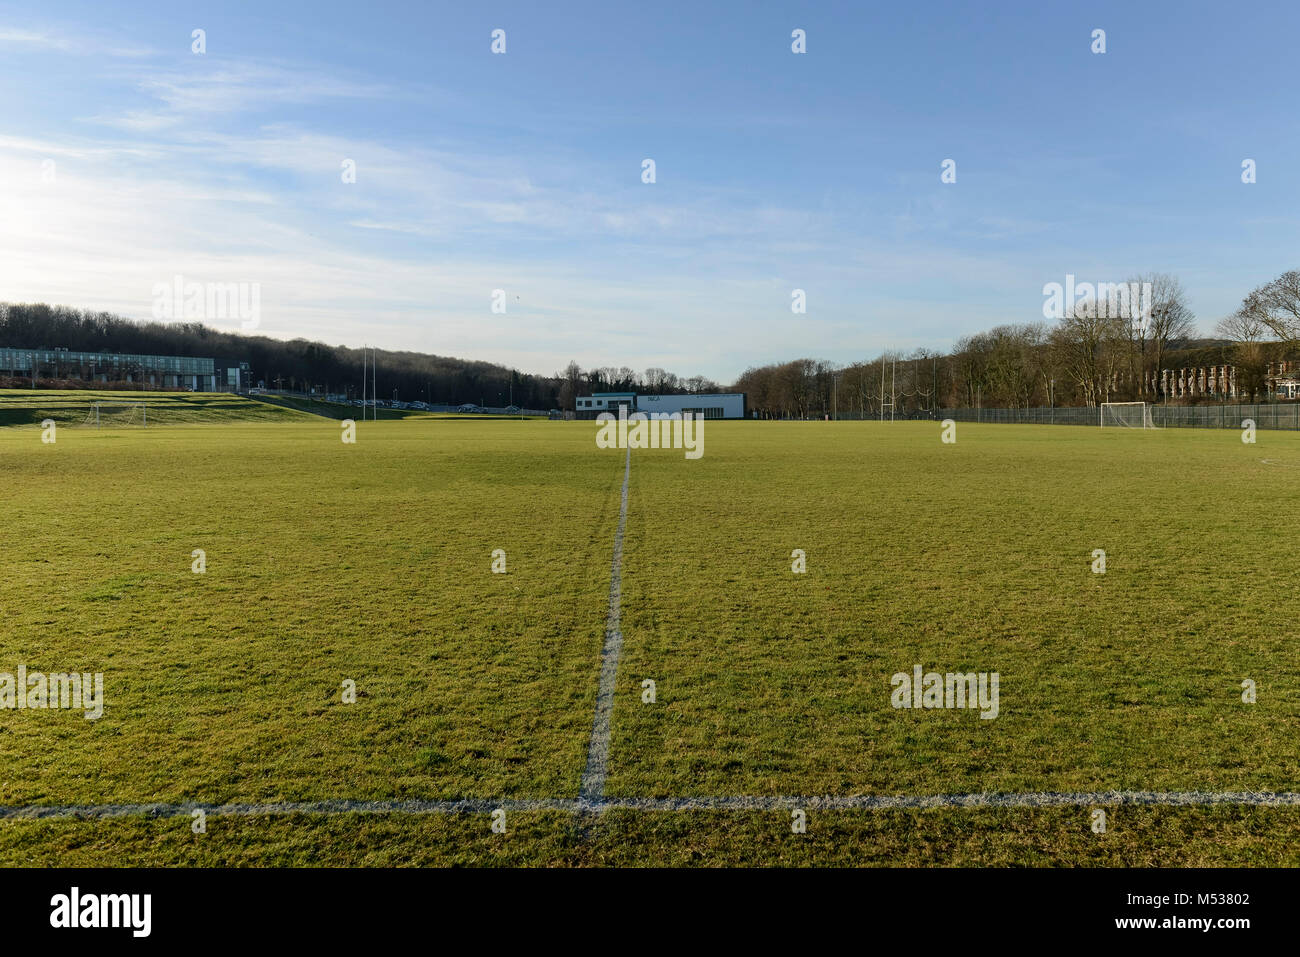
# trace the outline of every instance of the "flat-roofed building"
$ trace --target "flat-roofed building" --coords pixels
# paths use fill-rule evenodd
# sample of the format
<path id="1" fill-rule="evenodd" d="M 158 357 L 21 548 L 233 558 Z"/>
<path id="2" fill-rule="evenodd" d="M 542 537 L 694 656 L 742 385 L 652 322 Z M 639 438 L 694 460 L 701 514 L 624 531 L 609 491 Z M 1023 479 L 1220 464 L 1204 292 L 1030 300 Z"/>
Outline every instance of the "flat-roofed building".
<path id="1" fill-rule="evenodd" d="M 617 414 L 620 406 L 626 406 L 629 413 L 636 411 L 636 394 L 632 392 L 611 392 L 609 393 L 594 393 L 590 396 L 580 397 L 576 400 L 576 411 L 580 417 L 591 418 L 602 412 L 609 412 Z"/>
<path id="2" fill-rule="evenodd" d="M 666 414 L 689 412 L 701 415 L 707 419 L 742 419 L 746 417 L 745 393 L 721 394 L 693 394 L 647 395 L 628 392 L 612 393 L 594 393 L 590 396 L 579 397 L 576 401 L 576 411 L 579 418 L 592 418 L 603 412 L 617 413 L 620 406 L 626 406 L 629 414 L 634 412 Z"/>
<path id="3" fill-rule="evenodd" d="M 648 395 L 638 395 L 636 411 L 648 413 L 674 413 L 689 412 L 703 415 L 704 419 L 742 419 L 746 417 L 745 401 L 746 397 L 744 393 L 728 394 Z"/>
<path id="4" fill-rule="evenodd" d="M 65 349 L 6 348 L 0 348 L 0 372 L 12 378 L 69 379 L 95 383 L 124 382 L 160 388 L 177 388 L 203 392 L 238 391 L 248 386 L 249 366 L 247 361 L 206 357 L 170 356 L 73 351 Z"/>

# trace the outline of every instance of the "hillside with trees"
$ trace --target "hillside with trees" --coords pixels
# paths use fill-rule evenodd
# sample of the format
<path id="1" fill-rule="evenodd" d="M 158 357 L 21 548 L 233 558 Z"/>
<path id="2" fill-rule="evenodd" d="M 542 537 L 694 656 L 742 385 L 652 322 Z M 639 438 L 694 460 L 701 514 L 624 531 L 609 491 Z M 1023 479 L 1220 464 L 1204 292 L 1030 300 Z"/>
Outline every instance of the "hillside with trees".
<path id="1" fill-rule="evenodd" d="M 971 407 L 1025 408 L 1047 406 L 1094 406 L 1104 401 L 1165 401 L 1159 390 L 1160 370 L 1225 365 L 1236 366 L 1238 387 L 1250 401 L 1263 396 L 1268 364 L 1300 355 L 1300 272 L 1290 271 L 1251 292 L 1234 313 L 1217 324 L 1214 339 L 1199 336 L 1180 281 L 1164 273 L 1133 277 L 1132 282 L 1151 284 L 1149 310 L 1088 298 L 1073 304 L 1057 322 L 1011 323 L 961 338 L 946 355 L 925 348 L 907 353 L 893 352 L 839 366 L 826 361 L 807 358 L 750 368 L 739 377 L 734 388 L 748 394 L 747 406 L 763 417 L 877 416 L 893 396 L 896 416 L 926 415 L 942 408 Z"/>
<path id="2" fill-rule="evenodd" d="M 1269 364 L 1300 355 L 1300 271 L 1290 271 L 1248 293 L 1237 310 L 1217 323 L 1213 339 L 1199 336 L 1181 282 L 1166 273 L 1136 276 L 1129 282 L 1149 285 L 1152 295 L 1141 304 L 1088 298 L 1072 303 L 1059 320 L 1010 323 L 959 339 L 951 351 L 891 352 L 843 365 L 807 357 L 749 368 L 726 388 L 702 376 L 682 377 L 661 368 L 600 367 L 584 370 L 575 361 L 552 376 L 528 374 L 493 363 L 403 351 L 378 350 L 378 397 L 452 405 L 470 402 L 492 406 L 574 410 L 576 396 L 593 392 L 633 391 L 644 394 L 746 392 L 748 408 L 762 418 L 874 417 L 892 398 L 895 416 L 929 415 L 942 408 L 976 407 L 1094 406 L 1104 401 L 1165 401 L 1159 387 L 1160 369 L 1233 365 L 1244 400 L 1262 397 Z M 228 358 L 250 361 L 253 380 L 274 389 L 359 395 L 363 350 L 302 339 L 284 340 L 219 331 L 195 322 L 138 322 L 110 314 L 55 306 L 0 304 L 0 346 Z"/>
<path id="3" fill-rule="evenodd" d="M 140 322 L 111 314 L 43 304 L 0 304 L 0 347 L 159 355 L 198 356 L 249 361 L 253 380 L 273 389 L 360 396 L 363 350 L 303 339 L 284 340 L 217 330 L 196 322 Z M 717 391 L 717 384 L 698 376 L 686 378 L 656 367 L 638 373 L 628 368 L 603 367 L 584 371 L 575 362 L 553 376 L 528 374 L 493 363 L 412 352 L 370 350 L 377 365 L 377 396 L 445 405 L 472 403 L 494 406 L 514 405 L 534 409 L 573 409 L 575 396 L 593 391 L 634 390 L 649 393 L 700 392 Z M 48 387 L 85 388 L 92 384 L 64 381 L 42 383 Z"/>

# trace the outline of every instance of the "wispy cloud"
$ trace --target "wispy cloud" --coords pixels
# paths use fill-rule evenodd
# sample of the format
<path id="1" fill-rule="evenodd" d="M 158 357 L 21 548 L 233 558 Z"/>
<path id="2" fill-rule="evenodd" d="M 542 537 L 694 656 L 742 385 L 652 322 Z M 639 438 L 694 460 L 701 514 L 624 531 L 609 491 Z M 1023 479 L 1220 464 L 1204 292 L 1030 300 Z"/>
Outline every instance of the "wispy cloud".
<path id="1" fill-rule="evenodd" d="M 450 7 L 433 26 L 409 10 L 356 10 L 322 0 L 300 45 L 275 40 L 291 24 L 280 9 L 231 8 L 212 21 L 208 54 L 191 54 L 188 25 L 85 6 L 75 23 L 0 15 L 0 81 L 25 94 L 0 100 L 0 278 L 4 296 L 107 308 L 146 318 L 152 284 L 174 276 L 263 283 L 264 331 L 481 356 L 548 372 L 566 363 L 644 362 L 729 378 L 741 364 L 802 353 L 849 359 L 887 345 L 940 344 L 994 323 L 1040 316 L 1042 283 L 1072 273 L 1118 274 L 1184 262 L 1208 275 L 1188 288 L 1212 290 L 1205 314 L 1234 303 L 1295 247 L 1296 224 L 1277 215 L 1296 185 L 1279 174 L 1297 137 L 1245 102 L 1227 125 L 1212 116 L 1202 130 L 1233 131 L 1229 146 L 1167 120 L 1201 115 L 1186 95 L 1154 124 L 1162 138 L 1155 156 L 1132 148 L 1155 135 L 1142 124 L 1112 132 L 1134 86 L 1129 59 L 1047 61 L 1033 41 L 1075 29 L 1044 13 L 1024 34 L 999 37 L 1018 72 L 1014 95 L 971 37 L 919 36 L 906 18 L 844 14 L 834 33 L 813 23 L 814 52 L 795 58 L 762 17 L 734 18 L 728 43 L 716 47 L 633 12 L 583 20 L 515 11 L 508 56 L 493 57 L 477 15 Z M 888 36 L 865 71 L 845 43 L 854 34 Z M 1086 88 L 1096 116 L 1045 115 L 1053 103 L 1076 102 Z M 1260 159 L 1260 185 L 1235 183 L 1238 153 Z M 939 162 L 956 156 L 959 182 L 940 186 Z M 791 289 L 807 291 L 808 314 L 790 313 Z M 504 317 L 488 309 L 495 288 L 510 293 Z M 656 158 L 659 182 L 642 184 L 640 163 Z M 1218 96 L 1185 69 L 1180 80 Z M 356 182 L 342 181 L 344 161 L 355 163 Z M 883 96 L 881 78 L 907 77 Z M 934 77 L 915 65 L 943 60 Z"/>
<path id="2" fill-rule="evenodd" d="M 13 47 L 25 47 L 41 49 L 69 50 L 73 49 L 73 44 L 69 38 L 41 32 L 0 27 L 0 46 Z"/>
<path id="3" fill-rule="evenodd" d="M 382 83 L 347 80 L 324 71 L 301 66 L 293 67 L 279 64 L 243 62 L 226 58 L 210 68 L 187 71 L 172 70 L 152 72 L 140 80 L 139 87 L 142 92 L 162 102 L 170 110 L 192 116 L 239 112 L 258 113 L 285 104 L 301 104 L 338 99 L 390 99 L 398 95 L 392 87 Z"/>
<path id="4" fill-rule="evenodd" d="M 148 48 L 99 37 L 57 29 L 43 29 L 16 27 L 0 25 L 0 49 L 53 51 L 80 56 L 100 55 L 113 57 L 134 58 L 151 56 L 157 52 Z"/>

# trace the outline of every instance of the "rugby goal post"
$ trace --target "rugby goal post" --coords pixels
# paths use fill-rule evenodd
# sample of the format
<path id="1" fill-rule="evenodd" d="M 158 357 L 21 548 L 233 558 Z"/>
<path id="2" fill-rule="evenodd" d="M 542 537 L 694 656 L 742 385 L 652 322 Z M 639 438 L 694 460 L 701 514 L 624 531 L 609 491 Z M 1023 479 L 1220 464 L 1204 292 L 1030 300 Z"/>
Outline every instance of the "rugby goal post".
<path id="1" fill-rule="evenodd" d="M 1105 402 L 1100 405 L 1100 426 L 1151 429 L 1156 429 L 1148 402 Z"/>
<path id="2" fill-rule="evenodd" d="M 138 427 L 147 427 L 147 407 L 144 401 L 136 402 L 93 402 L 82 425 L 93 428 Z"/>

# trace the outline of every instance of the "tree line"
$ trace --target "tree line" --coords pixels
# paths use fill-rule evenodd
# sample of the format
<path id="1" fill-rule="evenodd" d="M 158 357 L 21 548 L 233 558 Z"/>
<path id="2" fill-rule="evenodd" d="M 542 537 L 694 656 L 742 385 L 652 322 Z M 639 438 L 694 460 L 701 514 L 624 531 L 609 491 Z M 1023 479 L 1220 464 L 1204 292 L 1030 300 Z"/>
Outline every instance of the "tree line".
<path id="1" fill-rule="evenodd" d="M 252 381 L 271 389 L 361 397 L 363 350 L 303 339 L 284 340 L 217 330 L 196 322 L 139 322 L 110 313 L 43 304 L 0 304 L 0 347 L 27 349 L 67 349 L 71 351 L 202 357 L 248 361 Z M 717 384 L 698 376 L 686 378 L 656 367 L 638 373 L 628 368 L 602 367 L 585 371 L 574 361 L 563 371 L 550 376 L 526 373 L 494 363 L 420 353 L 378 349 L 363 361 L 376 363 L 377 398 L 451 405 L 470 403 L 500 407 L 512 403 L 522 408 L 574 410 L 576 396 L 594 391 L 630 391 L 668 393 L 717 391 Z M 91 385 L 71 380 L 45 384 L 75 387 Z"/>
<path id="2" fill-rule="evenodd" d="M 1180 280 L 1168 274 L 1148 274 L 1077 299 L 1055 322 L 1008 323 L 960 339 L 950 351 L 891 352 L 845 365 L 807 358 L 749 368 L 726 388 L 703 376 L 684 377 L 657 367 L 638 372 L 626 366 L 583 369 L 574 361 L 552 376 L 525 373 L 498 364 L 405 351 L 375 350 L 379 397 L 452 405 L 470 402 L 491 406 L 573 410 L 579 394 L 626 391 L 650 394 L 745 392 L 748 408 L 763 418 L 819 418 L 831 414 L 860 417 L 933 415 L 939 408 L 970 407 L 1094 406 L 1103 401 L 1163 401 L 1161 370 L 1222 364 L 1236 367 L 1238 392 L 1252 401 L 1265 394 L 1269 363 L 1294 357 L 1300 344 L 1300 271 L 1291 270 L 1249 292 L 1238 309 L 1215 325 L 1216 338 L 1200 338 Z M 249 361 L 253 380 L 268 388 L 360 396 L 363 350 L 302 339 L 283 340 L 216 330 L 197 322 L 140 322 L 112 314 L 43 304 L 0 304 L 0 347 L 211 357 Z M 1147 291 L 1142 297 L 1116 296 L 1130 287 Z"/>
<path id="3" fill-rule="evenodd" d="M 761 417 L 819 418 L 829 415 L 864 417 L 933 415 L 939 408 L 974 407 L 1094 406 L 1107 401 L 1166 401 L 1162 370 L 1220 365 L 1235 365 L 1239 395 L 1253 401 L 1265 394 L 1269 363 L 1294 358 L 1300 345 L 1300 271 L 1290 271 L 1250 292 L 1238 309 L 1215 325 L 1216 338 L 1200 338 L 1182 285 L 1175 276 L 1158 273 L 1137 276 L 1102 293 L 1101 287 L 1069 304 L 1056 322 L 1010 323 L 960 339 L 947 354 L 921 348 L 910 353 L 887 351 L 875 358 L 842 365 L 808 358 L 750 368 L 739 377 L 734 390 L 747 392 L 747 406 Z M 1144 290 L 1140 298 L 1116 294 L 1129 289 Z"/>

